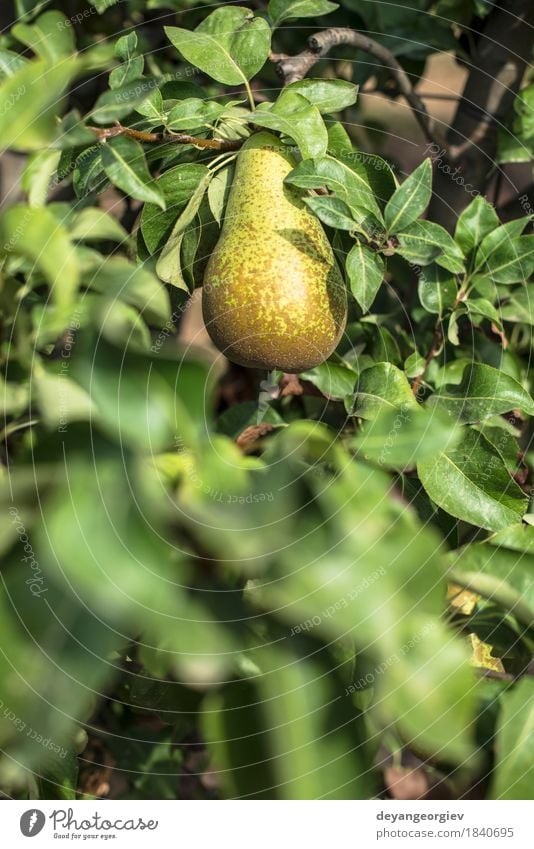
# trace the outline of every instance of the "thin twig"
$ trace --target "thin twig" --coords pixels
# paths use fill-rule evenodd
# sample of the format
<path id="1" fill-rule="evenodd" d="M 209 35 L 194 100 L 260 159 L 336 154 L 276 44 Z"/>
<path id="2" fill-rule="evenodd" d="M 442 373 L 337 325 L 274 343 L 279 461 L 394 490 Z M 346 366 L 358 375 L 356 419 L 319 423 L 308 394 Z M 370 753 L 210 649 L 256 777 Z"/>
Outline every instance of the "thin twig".
<path id="1" fill-rule="evenodd" d="M 428 140 L 443 145 L 443 140 L 433 120 L 420 97 L 415 91 L 407 74 L 392 53 L 382 45 L 365 35 L 350 28 L 334 27 L 315 34 L 308 39 L 308 47 L 299 54 L 292 56 L 272 54 L 272 59 L 277 62 L 277 72 L 286 85 L 304 78 L 310 69 L 333 47 L 341 44 L 350 45 L 375 57 L 393 76 L 401 94 L 405 97 L 425 135 Z"/>
<path id="2" fill-rule="evenodd" d="M 214 150 L 224 152 L 238 150 L 243 144 L 243 139 L 232 140 L 204 139 L 186 134 L 143 132 L 117 123 L 114 127 L 99 128 L 95 127 L 87 128 L 97 135 L 99 141 L 104 141 L 111 138 L 123 135 L 147 143 L 167 143 L 190 144 L 198 148 Z"/>
<path id="3" fill-rule="evenodd" d="M 431 345 L 425 359 L 424 367 L 420 374 L 416 377 L 412 386 L 412 391 L 416 396 L 430 363 L 439 352 L 443 342 L 443 332 L 441 319 L 439 319 L 435 329 Z"/>

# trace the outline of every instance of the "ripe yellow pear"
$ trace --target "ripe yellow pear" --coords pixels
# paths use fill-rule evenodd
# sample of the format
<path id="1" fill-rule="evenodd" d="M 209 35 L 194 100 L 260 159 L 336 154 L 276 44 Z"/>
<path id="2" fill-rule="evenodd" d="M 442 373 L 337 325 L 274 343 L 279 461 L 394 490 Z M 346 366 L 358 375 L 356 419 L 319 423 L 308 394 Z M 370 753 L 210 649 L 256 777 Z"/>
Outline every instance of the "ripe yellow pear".
<path id="1" fill-rule="evenodd" d="M 203 302 L 204 321 L 212 341 L 230 360 L 249 367 L 297 373 L 323 362 L 334 350 L 344 330 L 347 311 L 346 288 L 327 237 L 318 219 L 311 213 L 293 188 L 283 183 L 285 177 L 296 165 L 278 138 L 262 131 L 250 137 L 240 150 L 220 238 L 208 263 L 204 279 Z"/>

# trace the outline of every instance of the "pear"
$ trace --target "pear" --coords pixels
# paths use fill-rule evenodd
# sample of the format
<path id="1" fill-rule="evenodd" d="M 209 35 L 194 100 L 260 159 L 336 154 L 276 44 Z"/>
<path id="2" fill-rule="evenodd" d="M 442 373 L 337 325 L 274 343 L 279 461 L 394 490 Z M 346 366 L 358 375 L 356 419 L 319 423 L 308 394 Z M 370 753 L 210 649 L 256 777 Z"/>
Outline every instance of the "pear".
<path id="1" fill-rule="evenodd" d="M 347 311 L 346 288 L 327 237 L 318 219 L 310 212 L 297 191 L 283 182 L 296 163 L 278 138 L 268 133 L 260 132 L 250 137 L 240 150 L 220 237 L 206 268 L 203 291 L 203 316 L 210 337 L 219 350 L 232 361 L 248 367 L 297 373 L 320 364 L 333 352 L 344 330 Z"/>

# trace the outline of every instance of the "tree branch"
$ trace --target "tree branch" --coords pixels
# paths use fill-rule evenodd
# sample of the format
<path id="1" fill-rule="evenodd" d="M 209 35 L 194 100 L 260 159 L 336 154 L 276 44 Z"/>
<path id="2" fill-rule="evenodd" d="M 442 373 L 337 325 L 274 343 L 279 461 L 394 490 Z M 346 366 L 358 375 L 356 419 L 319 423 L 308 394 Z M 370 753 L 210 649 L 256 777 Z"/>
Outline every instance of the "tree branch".
<path id="1" fill-rule="evenodd" d="M 130 137 L 145 143 L 167 143 L 190 144 L 198 148 L 205 149 L 216 150 L 221 152 L 238 150 L 242 146 L 244 139 L 232 140 L 204 139 L 185 134 L 163 133 L 156 133 L 140 131 L 117 123 L 114 127 L 103 128 L 91 127 L 87 128 L 95 133 L 99 141 L 104 141 L 111 138 L 123 135 Z"/>
<path id="2" fill-rule="evenodd" d="M 442 145 L 443 141 L 434 121 L 427 111 L 423 102 L 414 90 L 408 75 L 390 51 L 369 37 L 355 30 L 348 28 L 334 27 L 315 34 L 308 39 L 308 47 L 299 54 L 292 56 L 281 54 L 271 54 L 271 60 L 277 62 L 277 73 L 283 80 L 285 85 L 304 78 L 308 71 L 335 46 L 341 44 L 350 45 L 374 57 L 389 71 L 396 82 L 400 92 L 408 102 L 427 140 Z"/>
<path id="3" fill-rule="evenodd" d="M 488 175 L 495 162 L 498 128 L 505 120 L 520 86 L 531 52 L 534 39 L 534 4 L 529 0 L 505 0 L 500 5 L 496 5 L 486 19 L 477 48 L 471 58 L 471 69 L 448 136 L 448 158 L 446 149 L 439 152 L 440 159 L 448 159 L 449 165 L 459 166 L 463 181 L 451 179 L 449 170 L 440 167 L 436 173 L 433 198 L 428 216 L 450 230 L 457 217 L 476 193 L 485 193 Z M 465 184 L 469 184 L 470 191 L 466 191 Z"/>

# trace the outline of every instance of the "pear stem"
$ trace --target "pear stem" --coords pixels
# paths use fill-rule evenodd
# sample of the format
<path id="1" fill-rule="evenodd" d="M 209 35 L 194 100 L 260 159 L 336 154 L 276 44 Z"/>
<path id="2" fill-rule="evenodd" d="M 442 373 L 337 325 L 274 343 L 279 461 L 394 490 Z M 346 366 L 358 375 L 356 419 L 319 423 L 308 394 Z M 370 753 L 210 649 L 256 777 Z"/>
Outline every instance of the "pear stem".
<path id="1" fill-rule="evenodd" d="M 245 82 L 245 86 L 247 94 L 251 108 L 252 111 L 255 111 L 256 105 L 252 91 L 249 83 L 246 79 Z"/>

